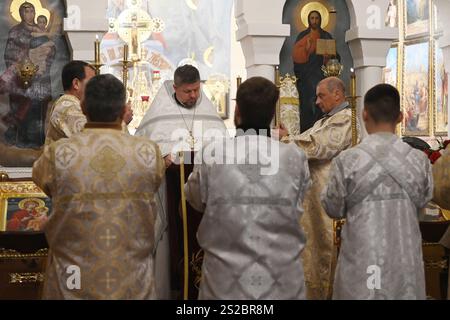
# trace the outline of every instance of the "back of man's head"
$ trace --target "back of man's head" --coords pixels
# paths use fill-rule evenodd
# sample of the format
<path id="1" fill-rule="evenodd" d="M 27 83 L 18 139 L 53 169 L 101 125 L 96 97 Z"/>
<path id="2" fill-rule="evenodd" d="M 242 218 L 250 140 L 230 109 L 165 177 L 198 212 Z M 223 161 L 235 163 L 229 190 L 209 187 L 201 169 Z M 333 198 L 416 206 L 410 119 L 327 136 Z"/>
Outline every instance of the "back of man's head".
<path id="1" fill-rule="evenodd" d="M 262 77 L 252 77 L 243 82 L 239 87 L 237 91 L 236 102 L 239 110 L 240 120 L 239 126 L 248 129 L 265 129 L 269 127 L 275 113 L 276 105 L 279 95 L 279 90 L 272 82 Z"/>
<path id="2" fill-rule="evenodd" d="M 72 88 L 73 80 L 78 78 L 81 82 L 86 76 L 85 67 L 93 68 L 89 65 L 89 64 L 83 61 L 82 61 L 75 60 L 68 63 L 63 67 L 62 74 L 62 82 L 64 91 L 68 91 Z"/>
<path id="3" fill-rule="evenodd" d="M 125 106 L 126 95 L 124 86 L 117 78 L 110 74 L 105 74 L 96 76 L 89 80 L 86 87 L 84 105 L 83 109 L 90 122 L 115 122 L 118 118 L 122 118 Z"/>
<path id="4" fill-rule="evenodd" d="M 366 94 L 364 98 L 364 108 L 369 116 L 373 122 L 378 124 L 382 123 L 397 124 L 401 111 L 400 110 L 400 97 L 399 93 L 397 89 L 391 85 L 387 84 L 378 84 L 369 90 Z"/>
<path id="5" fill-rule="evenodd" d="M 191 65 L 187 64 L 182 66 L 181 66 L 176 69 L 174 75 L 174 82 L 175 86 L 180 86 L 184 84 L 192 84 L 200 81 L 200 75 L 198 69 Z"/>

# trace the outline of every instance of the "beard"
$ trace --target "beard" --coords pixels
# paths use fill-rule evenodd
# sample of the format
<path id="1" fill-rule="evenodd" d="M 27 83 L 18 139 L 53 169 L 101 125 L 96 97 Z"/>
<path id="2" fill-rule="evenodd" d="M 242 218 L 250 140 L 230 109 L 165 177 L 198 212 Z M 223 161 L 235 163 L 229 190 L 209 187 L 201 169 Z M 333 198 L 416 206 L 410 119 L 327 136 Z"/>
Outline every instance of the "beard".
<path id="1" fill-rule="evenodd" d="M 194 107 L 197 102 L 197 100 L 190 100 L 182 104 L 185 106 L 185 107 L 190 109 L 190 108 Z"/>

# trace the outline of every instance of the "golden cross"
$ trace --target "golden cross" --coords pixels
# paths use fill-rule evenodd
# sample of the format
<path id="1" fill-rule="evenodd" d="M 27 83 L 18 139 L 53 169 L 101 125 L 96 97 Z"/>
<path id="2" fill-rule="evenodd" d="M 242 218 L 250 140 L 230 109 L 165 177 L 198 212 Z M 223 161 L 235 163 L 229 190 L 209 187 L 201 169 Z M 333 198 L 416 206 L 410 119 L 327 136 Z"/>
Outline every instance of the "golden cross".
<path id="1" fill-rule="evenodd" d="M 102 282 L 106 283 L 106 289 L 108 290 L 110 289 L 110 285 L 111 281 L 112 283 L 116 282 L 116 279 L 112 278 L 110 278 L 110 272 L 106 272 L 106 278 L 105 278 L 99 281 Z"/>
<path id="2" fill-rule="evenodd" d="M 106 235 L 104 236 L 100 236 L 101 241 L 102 240 L 106 240 L 106 246 L 109 247 L 110 245 L 110 240 L 116 240 L 117 238 L 117 236 L 115 235 L 111 235 L 110 229 L 108 229 L 110 228 L 106 229 Z"/>

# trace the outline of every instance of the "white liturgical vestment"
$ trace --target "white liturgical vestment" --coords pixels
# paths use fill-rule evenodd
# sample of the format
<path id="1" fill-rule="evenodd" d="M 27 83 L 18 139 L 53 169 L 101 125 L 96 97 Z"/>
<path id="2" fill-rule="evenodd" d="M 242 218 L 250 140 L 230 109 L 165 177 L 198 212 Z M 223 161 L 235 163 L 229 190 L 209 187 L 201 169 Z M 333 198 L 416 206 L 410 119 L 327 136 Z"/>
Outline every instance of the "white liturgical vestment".
<path id="1" fill-rule="evenodd" d="M 198 150 L 209 141 L 207 137 L 218 137 L 227 135 L 226 128 L 223 121 L 219 116 L 214 106 L 202 91 L 197 102 L 192 108 L 188 109 L 179 105 L 175 99 L 175 92 L 173 86 L 173 81 L 165 81 L 161 87 L 134 135 L 147 137 L 158 144 L 163 157 L 171 155 L 174 160 L 177 152 L 192 150 L 190 142 L 194 142 L 193 149 Z M 170 299 L 169 278 L 169 245 L 167 229 L 168 229 L 166 180 L 164 178 L 157 195 L 158 214 L 156 224 L 156 256 L 155 260 L 156 270 L 156 291 L 159 299 Z M 191 132 L 195 141 L 189 140 Z"/>
<path id="2" fill-rule="evenodd" d="M 226 129 L 223 121 L 219 116 L 216 109 L 206 96 L 202 91 L 196 104 L 190 109 L 183 107 L 177 103 L 174 96 L 173 81 L 165 81 L 141 122 L 135 134 L 139 136 L 145 136 L 157 143 L 161 150 L 163 157 L 169 154 L 174 154 L 179 150 L 190 151 L 190 145 L 189 136 L 191 131 L 195 142 L 194 149 L 198 150 L 202 147 L 202 143 L 205 138 L 212 135 L 213 136 L 225 135 Z"/>
<path id="3" fill-rule="evenodd" d="M 360 145 L 343 152 L 333 160 L 328 185 L 322 194 L 323 207 L 332 218 L 347 218 L 342 230 L 342 244 L 337 265 L 334 284 L 333 299 L 425 299 L 425 282 L 422 252 L 422 241 L 418 218 L 420 209 L 424 207 L 433 196 L 433 182 L 430 163 L 424 153 L 411 147 L 392 133 L 378 133 L 367 136 Z"/>

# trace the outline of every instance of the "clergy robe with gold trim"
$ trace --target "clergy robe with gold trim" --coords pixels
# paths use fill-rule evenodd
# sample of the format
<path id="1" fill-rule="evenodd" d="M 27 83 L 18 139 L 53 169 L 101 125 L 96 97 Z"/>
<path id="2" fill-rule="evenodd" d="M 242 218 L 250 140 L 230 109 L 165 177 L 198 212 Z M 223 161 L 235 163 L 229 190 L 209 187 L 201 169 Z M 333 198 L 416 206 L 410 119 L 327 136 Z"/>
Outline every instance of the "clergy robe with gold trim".
<path id="1" fill-rule="evenodd" d="M 337 248 L 334 243 L 334 237 L 333 220 L 328 217 L 321 204 L 320 195 L 328 180 L 329 171 L 331 160 L 344 150 L 351 147 L 351 111 L 348 107 L 333 115 L 317 121 L 313 127 L 299 135 L 290 137 L 287 140 L 295 143 L 304 150 L 308 158 L 312 181 L 312 185 L 306 195 L 304 204 L 305 212 L 300 222 L 307 237 L 305 249 L 302 254 L 308 299 L 331 299 L 333 281 L 337 255 Z"/>
<path id="2" fill-rule="evenodd" d="M 450 249 L 450 226 L 449 226 L 446 231 L 446 232 L 443 236 L 440 241 L 440 244 L 449 249 Z M 450 300 L 450 274 L 449 272 L 448 279 L 448 284 L 447 299 Z M 449 262 L 449 269 L 450 267 L 450 260 Z"/>
<path id="3" fill-rule="evenodd" d="M 433 183 L 430 163 L 424 153 L 411 147 L 394 134 L 383 132 L 370 135 L 359 145 L 342 153 L 334 159 L 330 172 L 329 182 L 322 195 L 323 205 L 330 217 L 347 220 L 342 229 L 342 243 L 337 264 L 333 295 L 333 299 L 425 299 L 425 279 L 422 252 L 422 239 L 419 227 L 419 211 L 432 199 Z"/>
<path id="4" fill-rule="evenodd" d="M 432 168 L 433 175 L 434 181 L 434 195 L 433 200 L 441 207 L 445 209 L 450 210 L 450 147 L 448 146 L 446 150 L 442 151 L 443 155 L 435 162 Z"/>
<path id="5" fill-rule="evenodd" d="M 45 143 L 47 145 L 62 138 L 67 138 L 72 136 L 73 134 L 78 133 L 83 129 L 87 121 L 85 116 L 82 111 L 80 101 L 76 96 L 69 94 L 64 94 L 53 104 L 52 109 L 49 113 L 50 118 L 48 124 Z"/>
<path id="6" fill-rule="evenodd" d="M 68 138 L 77 133 L 81 132 L 87 122 L 87 118 L 82 111 L 80 101 L 76 96 L 69 94 L 64 94 L 53 104 L 49 114 L 48 112 L 50 118 L 48 122 L 48 126 L 46 132 L 45 146 L 62 138 Z M 122 124 L 122 130 L 124 133 L 128 133 L 128 129 L 124 121 Z"/>
<path id="7" fill-rule="evenodd" d="M 434 184 L 434 192 L 433 201 L 437 203 L 441 207 L 445 209 L 450 210 L 450 148 L 449 146 L 443 151 L 443 155 L 436 161 L 432 167 L 433 176 Z M 450 226 L 440 241 L 443 246 L 450 249 Z M 447 297 L 450 301 L 450 276 L 449 274 L 448 285 L 448 295 Z M 449 262 L 449 271 L 450 269 L 450 260 Z"/>
<path id="8" fill-rule="evenodd" d="M 52 211 L 45 229 L 45 233 L 50 247 L 43 294 L 44 299 L 155 299 L 154 268 L 155 225 L 156 213 L 154 197 L 164 174 L 164 163 L 157 145 L 145 138 L 131 136 L 120 131 L 120 125 L 115 128 L 86 128 L 80 133 L 48 145 L 43 154 L 35 163 L 33 169 L 33 181 L 52 198 Z M 80 285 L 77 289 L 75 272 L 79 271 Z"/>

